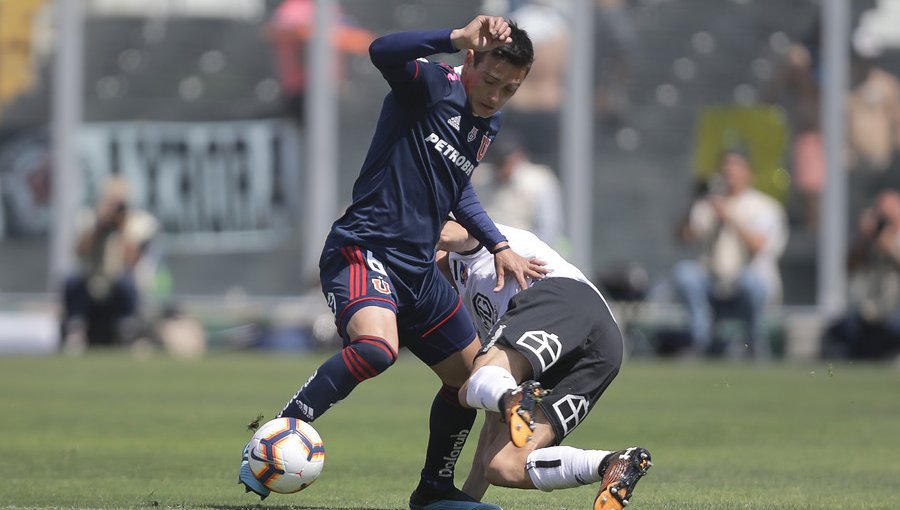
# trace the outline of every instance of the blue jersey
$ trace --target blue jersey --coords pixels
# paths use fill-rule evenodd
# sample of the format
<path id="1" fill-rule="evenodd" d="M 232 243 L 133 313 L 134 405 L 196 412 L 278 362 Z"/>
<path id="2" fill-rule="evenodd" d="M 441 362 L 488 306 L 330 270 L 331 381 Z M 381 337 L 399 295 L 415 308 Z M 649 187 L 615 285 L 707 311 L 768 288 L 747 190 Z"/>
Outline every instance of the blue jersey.
<path id="1" fill-rule="evenodd" d="M 432 54 L 457 52 L 450 40 L 450 30 L 434 32 L 399 33 L 378 38 L 370 48 L 371 59 L 390 84 L 367 156 L 353 188 L 353 201 L 343 216 L 334 223 L 326 245 L 326 252 L 350 244 L 358 244 L 377 250 L 393 271 L 402 274 L 417 274 L 427 270 L 433 264 L 434 250 L 443 223 L 450 212 L 486 246 L 492 246 L 505 239 L 486 215 L 472 189 L 470 177 L 499 129 L 499 112 L 487 119 L 472 115 L 459 74 L 452 67 L 416 59 Z"/>

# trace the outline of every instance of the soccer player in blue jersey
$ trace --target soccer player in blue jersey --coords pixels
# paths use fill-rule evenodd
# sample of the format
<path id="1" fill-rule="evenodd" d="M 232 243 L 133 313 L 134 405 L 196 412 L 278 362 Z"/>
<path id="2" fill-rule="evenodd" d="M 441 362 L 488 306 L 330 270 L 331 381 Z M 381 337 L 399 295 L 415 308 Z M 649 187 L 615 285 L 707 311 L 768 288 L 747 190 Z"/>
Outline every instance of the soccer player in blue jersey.
<path id="1" fill-rule="evenodd" d="M 394 363 L 401 345 L 432 368 L 444 384 L 432 403 L 425 465 L 408 505 L 413 510 L 499 510 L 496 506 L 477 502 L 456 488 L 453 481 L 456 461 L 475 420 L 476 410 L 464 408 L 455 396 L 470 372 L 480 344 L 470 316 L 454 289 L 435 267 L 434 250 L 444 221 L 451 212 L 494 256 L 498 292 L 511 275 L 523 288 L 527 278 L 540 278 L 545 272 L 539 264 L 516 255 L 480 205 L 469 178 L 499 130 L 499 111 L 524 80 L 534 58 L 528 34 L 503 18 L 479 15 L 463 28 L 391 34 L 375 40 L 370 47 L 370 58 L 390 85 L 368 154 L 353 189 L 353 203 L 333 225 L 320 259 L 320 281 L 343 342 L 343 349 L 319 367 L 279 414 L 312 422 L 351 392 L 358 383 L 381 374 Z M 459 68 L 427 62 L 422 57 L 465 50 L 465 63 Z M 239 481 L 264 498 L 268 494 L 243 461 Z"/>

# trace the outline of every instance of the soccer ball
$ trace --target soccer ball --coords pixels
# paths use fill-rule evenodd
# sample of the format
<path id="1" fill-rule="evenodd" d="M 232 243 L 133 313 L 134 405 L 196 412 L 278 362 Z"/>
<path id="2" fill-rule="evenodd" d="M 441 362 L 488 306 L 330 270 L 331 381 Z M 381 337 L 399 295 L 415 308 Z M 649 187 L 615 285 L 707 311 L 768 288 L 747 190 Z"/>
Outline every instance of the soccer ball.
<path id="1" fill-rule="evenodd" d="M 264 485 L 272 491 L 285 494 L 297 492 L 306 488 L 316 480 L 324 468 L 325 452 L 323 442 L 317 431 L 309 424 L 294 418 L 276 418 L 262 425 L 255 433 L 251 439 L 248 463 L 253 475 Z"/>

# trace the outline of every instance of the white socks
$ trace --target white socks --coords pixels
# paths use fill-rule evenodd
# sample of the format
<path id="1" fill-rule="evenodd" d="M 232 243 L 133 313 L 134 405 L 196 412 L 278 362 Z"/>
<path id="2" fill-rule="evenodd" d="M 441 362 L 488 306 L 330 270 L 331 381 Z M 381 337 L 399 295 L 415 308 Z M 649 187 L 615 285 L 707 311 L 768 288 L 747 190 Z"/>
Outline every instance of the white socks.
<path id="1" fill-rule="evenodd" d="M 601 462 L 611 452 L 600 450 L 583 450 L 566 446 L 556 446 L 535 450 L 527 457 L 526 470 L 536 488 L 545 491 L 551 491 L 556 489 L 571 488 L 599 482 L 603 477 L 597 472 Z"/>
<path id="2" fill-rule="evenodd" d="M 499 401 L 502 395 L 508 390 L 516 388 L 518 385 L 512 375 L 505 369 L 498 366 L 487 365 L 478 369 L 470 376 L 466 393 L 466 403 L 471 407 L 484 409 L 499 412 Z"/>
<path id="3" fill-rule="evenodd" d="M 571 488 L 598 482 L 603 478 L 598 472 L 599 465 L 610 452 L 601 450 L 584 450 L 566 446 L 556 446 L 536 450 L 527 456 L 526 470 L 535 487 L 543 491 L 551 491 L 556 489 Z M 466 403 L 471 407 L 495 411 L 499 411 L 499 400 L 505 392 L 518 386 L 514 378 L 506 369 L 491 365 L 487 365 L 478 369 L 470 376 L 466 393 Z"/>

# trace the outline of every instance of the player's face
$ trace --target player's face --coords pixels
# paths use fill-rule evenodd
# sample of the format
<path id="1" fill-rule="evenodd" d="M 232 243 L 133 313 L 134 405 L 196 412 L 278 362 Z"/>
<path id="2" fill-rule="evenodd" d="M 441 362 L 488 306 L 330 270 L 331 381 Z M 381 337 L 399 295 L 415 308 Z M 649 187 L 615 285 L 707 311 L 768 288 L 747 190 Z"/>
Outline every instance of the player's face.
<path id="1" fill-rule="evenodd" d="M 482 57 L 478 64 L 474 64 L 474 53 L 469 51 L 465 61 L 461 79 L 467 93 L 472 112 L 479 117 L 489 117 L 501 109 L 505 104 L 515 93 L 528 73 L 529 67 L 517 67 L 505 60 L 489 54 Z"/>

